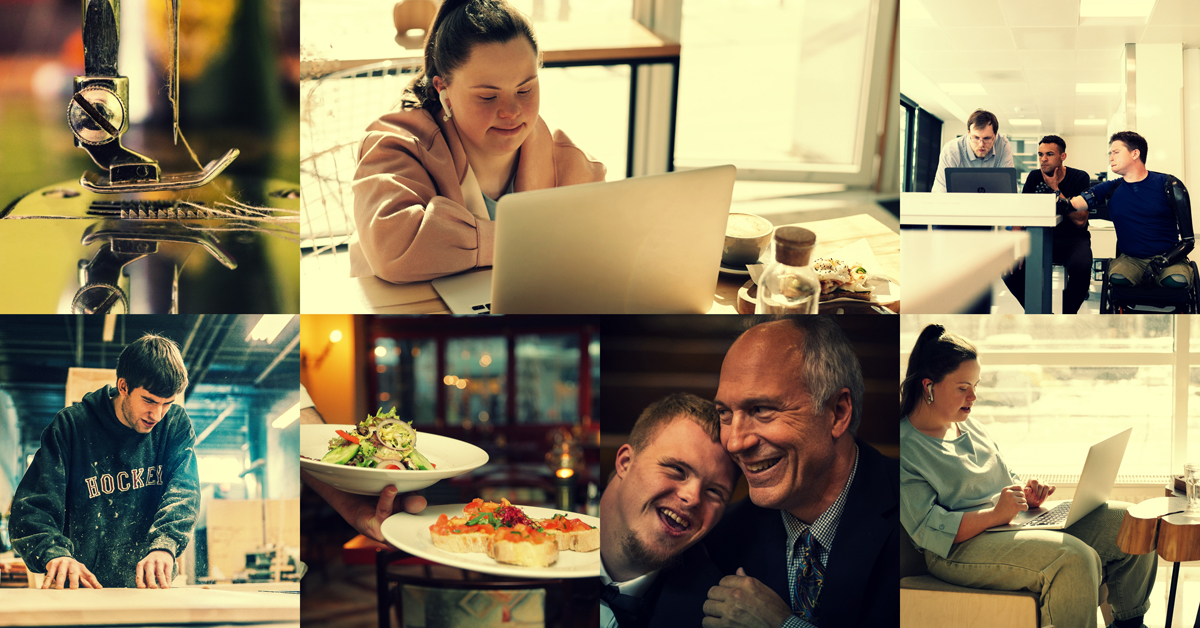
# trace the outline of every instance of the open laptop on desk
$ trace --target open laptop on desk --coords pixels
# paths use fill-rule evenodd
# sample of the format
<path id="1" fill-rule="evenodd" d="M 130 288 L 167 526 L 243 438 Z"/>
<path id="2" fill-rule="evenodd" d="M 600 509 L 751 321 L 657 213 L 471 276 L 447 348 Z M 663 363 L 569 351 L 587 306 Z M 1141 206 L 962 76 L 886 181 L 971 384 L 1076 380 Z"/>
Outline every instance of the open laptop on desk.
<path id="1" fill-rule="evenodd" d="M 948 193 L 1017 193 L 1018 174 L 1015 168 L 945 168 L 945 176 Z"/>
<path id="2" fill-rule="evenodd" d="M 989 528 L 988 532 L 1017 530 L 1040 529 L 1056 530 L 1068 527 L 1092 512 L 1096 508 L 1107 501 L 1120 467 L 1132 430 L 1130 428 L 1090 447 L 1073 500 L 1060 502 L 1049 502 L 1040 508 L 1020 513 L 1007 525 Z"/>
<path id="3" fill-rule="evenodd" d="M 573 313 L 606 314 L 704 313 L 711 309 L 729 211 L 736 168 L 725 166 L 504 195 L 498 204 L 492 269 L 435 279 L 432 285 L 454 314 L 513 313 Z"/>

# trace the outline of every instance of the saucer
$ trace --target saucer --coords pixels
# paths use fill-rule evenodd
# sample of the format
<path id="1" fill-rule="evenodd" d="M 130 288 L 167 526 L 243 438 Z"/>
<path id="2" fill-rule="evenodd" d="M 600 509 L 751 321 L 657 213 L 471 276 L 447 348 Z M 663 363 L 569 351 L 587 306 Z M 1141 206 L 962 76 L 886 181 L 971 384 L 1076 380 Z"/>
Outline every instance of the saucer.
<path id="1" fill-rule="evenodd" d="M 720 262 L 719 267 L 719 272 L 727 274 L 745 276 L 750 276 L 747 265 L 728 266 L 724 262 Z"/>

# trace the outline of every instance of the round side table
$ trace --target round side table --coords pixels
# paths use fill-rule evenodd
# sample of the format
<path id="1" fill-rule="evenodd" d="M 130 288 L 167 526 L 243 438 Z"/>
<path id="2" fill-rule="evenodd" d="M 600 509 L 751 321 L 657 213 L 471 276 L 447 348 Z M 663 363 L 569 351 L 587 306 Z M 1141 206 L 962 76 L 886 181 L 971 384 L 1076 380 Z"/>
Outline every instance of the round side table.
<path id="1" fill-rule="evenodd" d="M 1172 575 L 1166 619 L 1167 627 L 1171 624 L 1180 564 L 1185 561 L 1200 560 L 1200 513 L 1193 515 L 1184 515 L 1187 499 L 1182 497 L 1156 497 L 1132 506 L 1127 510 L 1118 535 L 1117 544 L 1120 549 L 1129 554 L 1144 554 L 1155 552 L 1165 560 L 1173 563 Z M 1200 613 L 1194 626 L 1200 628 Z"/>

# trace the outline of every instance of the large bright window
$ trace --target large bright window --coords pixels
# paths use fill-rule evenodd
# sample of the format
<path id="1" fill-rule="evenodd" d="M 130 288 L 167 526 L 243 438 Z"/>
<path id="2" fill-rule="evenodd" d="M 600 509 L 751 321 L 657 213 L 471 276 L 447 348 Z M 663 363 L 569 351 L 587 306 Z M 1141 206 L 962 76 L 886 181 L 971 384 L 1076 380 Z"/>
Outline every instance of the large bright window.
<path id="1" fill-rule="evenodd" d="M 901 328 L 901 371 L 906 373 L 908 356 L 922 328 L 934 322 L 971 341 L 979 350 L 982 373 L 971 417 L 989 431 L 1011 466 L 1024 476 L 1077 476 L 1091 445 L 1130 426 L 1134 429 L 1119 473 L 1128 480 L 1164 481 L 1171 472 L 1181 473 L 1184 462 L 1200 458 L 1200 434 L 1190 428 L 1200 428 L 1200 400 L 1195 400 L 1200 382 L 1200 354 L 1191 340 L 1199 330 L 1196 317 L 1154 316 L 1098 317 L 905 315 Z"/>

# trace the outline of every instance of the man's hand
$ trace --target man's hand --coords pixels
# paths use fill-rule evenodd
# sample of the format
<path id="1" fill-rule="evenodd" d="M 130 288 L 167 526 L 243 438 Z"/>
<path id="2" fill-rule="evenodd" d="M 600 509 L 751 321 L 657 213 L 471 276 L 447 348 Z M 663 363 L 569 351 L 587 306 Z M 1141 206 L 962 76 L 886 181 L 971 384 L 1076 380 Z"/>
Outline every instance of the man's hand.
<path id="1" fill-rule="evenodd" d="M 1052 174 L 1048 175 L 1043 172 L 1043 178 L 1046 185 L 1055 191 L 1058 191 L 1059 185 L 1065 178 L 1065 166 L 1061 165 L 1053 171 Z"/>
<path id="2" fill-rule="evenodd" d="M 398 489 L 394 486 L 387 486 L 376 501 L 368 497 L 358 496 L 352 501 L 353 515 L 342 514 L 359 532 L 379 542 L 385 542 L 381 530 L 382 523 L 393 514 L 397 512 L 419 513 L 428 505 L 424 497 L 412 493 L 397 497 Z"/>
<path id="3" fill-rule="evenodd" d="M 136 588 L 148 588 L 155 589 L 160 588 L 167 589 L 171 588 L 171 580 L 173 572 L 174 558 L 172 554 L 165 550 L 153 550 L 137 564 L 136 577 Z"/>
<path id="4" fill-rule="evenodd" d="M 1037 508 L 1055 491 L 1055 486 L 1039 483 L 1038 479 L 1029 479 L 1024 488 L 1024 494 L 1028 508 L 1033 509 Z"/>
<path id="5" fill-rule="evenodd" d="M 395 512 L 406 512 L 416 514 L 424 510 L 427 504 L 426 499 L 413 492 L 398 496 L 398 489 L 393 486 L 387 486 L 378 498 L 356 495 L 341 491 L 321 481 L 304 471 L 301 471 L 301 478 L 341 515 L 350 524 L 360 533 L 379 542 L 385 542 L 381 533 L 381 524 Z"/>
<path id="6" fill-rule="evenodd" d="M 706 615 L 702 622 L 703 628 L 779 628 L 792 614 L 789 605 L 772 590 L 755 578 L 746 576 L 744 570 L 739 568 L 736 575 L 725 576 L 716 587 L 709 588 L 708 599 L 702 607 Z"/>
<path id="7" fill-rule="evenodd" d="M 45 575 L 42 582 L 41 589 L 88 588 L 98 589 L 103 588 L 96 578 L 84 564 L 68 556 L 52 559 L 47 563 Z"/>

